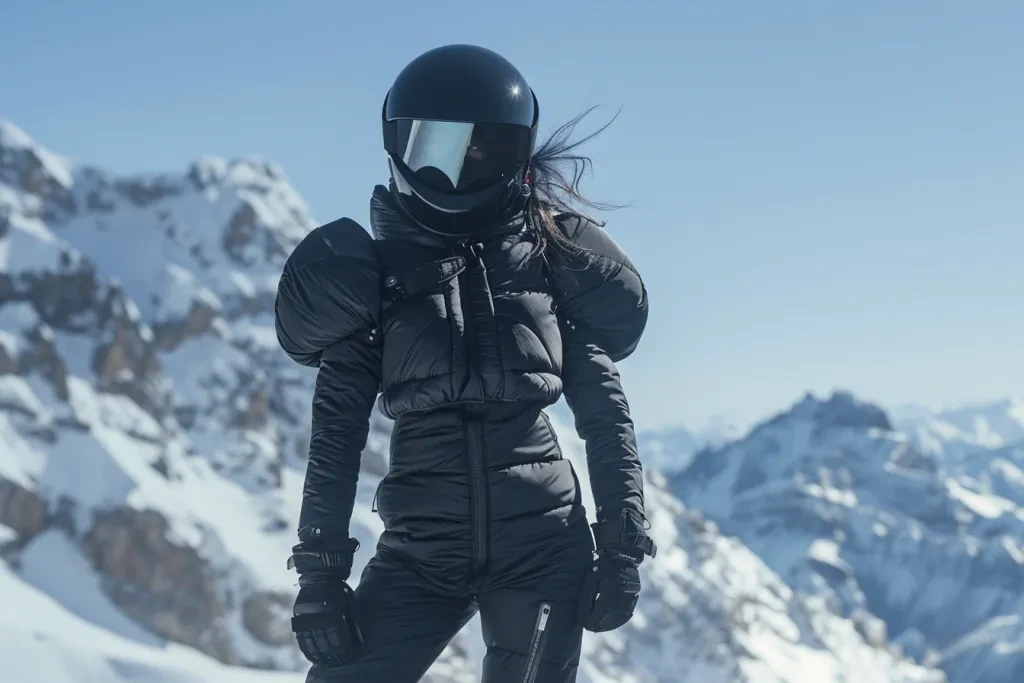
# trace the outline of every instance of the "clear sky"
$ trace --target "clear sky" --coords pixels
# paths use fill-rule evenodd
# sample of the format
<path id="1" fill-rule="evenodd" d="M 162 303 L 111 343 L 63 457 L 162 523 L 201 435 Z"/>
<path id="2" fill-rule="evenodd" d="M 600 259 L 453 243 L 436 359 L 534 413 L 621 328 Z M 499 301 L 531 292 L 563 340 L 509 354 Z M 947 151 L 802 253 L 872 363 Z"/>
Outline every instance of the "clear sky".
<path id="1" fill-rule="evenodd" d="M 596 198 L 633 205 L 604 217 L 649 282 L 653 313 L 644 343 L 622 372 L 640 426 L 699 422 L 723 412 L 746 420 L 780 409 L 804 392 L 842 387 L 884 403 L 980 400 L 1024 391 L 1024 3 L 1014 0 L 973 3 L 944 0 L 735 2 L 532 0 L 501 2 L 246 1 L 96 2 L 7 2 L 0 12 L 0 112 L 57 152 L 118 171 L 181 170 L 199 154 L 257 154 L 279 161 L 321 221 L 345 214 L 365 221 L 371 185 L 387 179 L 378 123 L 382 98 L 399 68 L 420 52 L 446 42 L 472 42 L 495 49 L 518 65 L 541 99 L 542 133 L 590 105 L 603 105 L 603 116 L 625 107 L 619 121 L 589 147 L 597 169 L 587 188 Z"/>

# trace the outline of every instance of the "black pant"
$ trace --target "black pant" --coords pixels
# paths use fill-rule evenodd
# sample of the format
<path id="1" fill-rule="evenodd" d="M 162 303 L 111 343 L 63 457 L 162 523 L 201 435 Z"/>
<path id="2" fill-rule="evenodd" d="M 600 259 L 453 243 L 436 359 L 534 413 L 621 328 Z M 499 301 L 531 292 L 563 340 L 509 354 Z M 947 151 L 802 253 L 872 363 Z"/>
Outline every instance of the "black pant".
<path id="1" fill-rule="evenodd" d="M 584 523 L 581 529 L 567 530 L 565 539 L 553 539 L 552 548 L 535 550 L 545 557 L 545 563 L 526 562 L 536 568 L 524 574 L 493 577 L 476 596 L 441 593 L 407 560 L 393 552 L 380 549 L 365 567 L 355 592 L 355 612 L 365 640 L 349 664 L 329 669 L 313 667 L 305 683 L 416 683 L 462 627 L 479 611 L 486 650 L 481 683 L 575 683 L 583 634 L 576 613 L 583 577 L 590 568 L 592 541 Z"/>

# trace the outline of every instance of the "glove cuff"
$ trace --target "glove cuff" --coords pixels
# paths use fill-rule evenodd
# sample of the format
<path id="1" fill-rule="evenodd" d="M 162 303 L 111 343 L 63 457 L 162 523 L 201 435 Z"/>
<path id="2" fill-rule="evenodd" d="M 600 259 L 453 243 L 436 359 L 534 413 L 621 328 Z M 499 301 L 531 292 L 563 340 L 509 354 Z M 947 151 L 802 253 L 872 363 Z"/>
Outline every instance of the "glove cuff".
<path id="1" fill-rule="evenodd" d="M 351 572 L 354 554 L 359 547 L 359 543 L 354 537 L 333 545 L 329 548 L 323 547 L 325 543 L 313 537 L 311 540 L 304 540 L 292 548 L 292 553 L 287 562 L 287 569 L 295 569 L 300 576 L 311 573 L 327 574 L 335 578 L 347 579 Z M 300 539 L 305 537 L 300 531 Z"/>
<path id="2" fill-rule="evenodd" d="M 596 548 L 599 552 L 604 549 L 612 550 L 635 557 L 639 561 L 645 556 L 655 557 L 657 552 L 657 546 L 653 539 L 647 535 L 642 523 L 634 512 L 623 509 L 618 517 L 601 522 L 592 525 Z"/>

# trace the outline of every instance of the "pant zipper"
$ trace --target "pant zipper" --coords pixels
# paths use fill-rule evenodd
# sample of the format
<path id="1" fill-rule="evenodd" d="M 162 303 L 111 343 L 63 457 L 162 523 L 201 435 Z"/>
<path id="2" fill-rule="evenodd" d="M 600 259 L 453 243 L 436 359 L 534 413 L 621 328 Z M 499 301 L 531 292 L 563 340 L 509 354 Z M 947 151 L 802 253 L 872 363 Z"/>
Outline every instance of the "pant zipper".
<path id="1" fill-rule="evenodd" d="M 551 603 L 542 603 L 539 609 L 535 627 L 528 652 L 528 657 L 525 671 L 522 679 L 522 683 L 534 683 L 543 653 L 547 623 L 551 610 Z"/>

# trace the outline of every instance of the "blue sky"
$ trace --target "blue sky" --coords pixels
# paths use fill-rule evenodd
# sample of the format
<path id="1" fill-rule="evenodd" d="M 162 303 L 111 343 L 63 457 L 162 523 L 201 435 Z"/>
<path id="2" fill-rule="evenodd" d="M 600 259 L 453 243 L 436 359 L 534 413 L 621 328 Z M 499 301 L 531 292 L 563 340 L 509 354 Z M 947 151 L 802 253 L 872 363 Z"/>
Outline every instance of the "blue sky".
<path id="1" fill-rule="evenodd" d="M 317 217 L 325 221 L 346 214 L 365 221 L 371 186 L 387 178 L 379 131 L 380 103 L 395 74 L 411 57 L 438 44 L 469 41 L 500 51 L 518 65 L 541 99 L 542 133 L 590 105 L 602 105 L 605 116 L 624 106 L 620 120 L 589 147 L 597 169 L 586 188 L 597 198 L 632 205 L 606 216 L 609 229 L 637 262 L 651 291 L 652 317 L 644 343 L 622 369 L 638 425 L 698 424 L 717 413 L 755 419 L 785 406 L 807 390 L 823 392 L 839 386 L 884 403 L 976 401 L 1024 391 L 1024 3 L 1009 0 L 980 3 L 914 0 L 902 2 L 652 2 L 525 0 L 517 2 L 197 2 L 60 2 L 6 3 L 0 14 L 0 113 L 59 153 L 119 171 L 179 170 L 199 154 L 258 154 L 280 162 Z"/>

